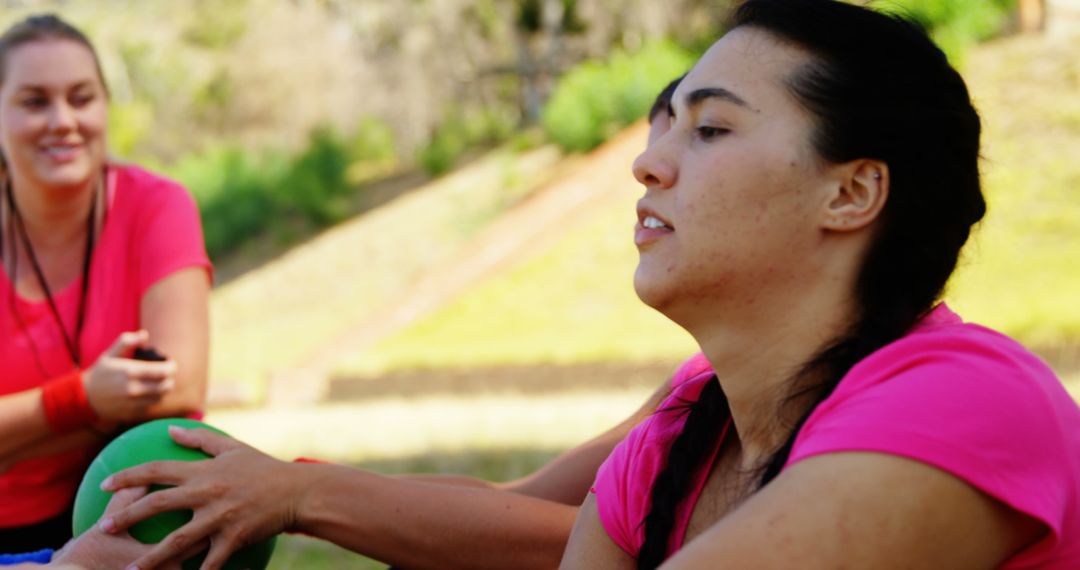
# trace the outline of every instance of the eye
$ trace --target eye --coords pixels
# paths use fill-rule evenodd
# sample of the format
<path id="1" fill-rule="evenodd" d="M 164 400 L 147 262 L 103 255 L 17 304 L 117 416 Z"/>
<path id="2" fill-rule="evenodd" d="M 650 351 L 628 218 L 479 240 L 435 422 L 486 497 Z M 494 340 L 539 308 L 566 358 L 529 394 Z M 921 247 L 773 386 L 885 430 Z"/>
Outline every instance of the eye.
<path id="1" fill-rule="evenodd" d="M 32 96 L 23 99 L 21 102 L 22 106 L 29 109 L 36 110 L 42 109 L 48 106 L 48 99 L 42 96 Z"/>
<path id="2" fill-rule="evenodd" d="M 83 107 L 91 103 L 95 99 L 95 95 L 92 93 L 77 93 L 70 97 L 70 104 L 76 107 Z"/>
<path id="3" fill-rule="evenodd" d="M 705 126 L 701 126 L 696 129 L 697 137 L 704 141 L 708 141 L 729 133 L 730 133 L 730 129 L 719 127 Z"/>

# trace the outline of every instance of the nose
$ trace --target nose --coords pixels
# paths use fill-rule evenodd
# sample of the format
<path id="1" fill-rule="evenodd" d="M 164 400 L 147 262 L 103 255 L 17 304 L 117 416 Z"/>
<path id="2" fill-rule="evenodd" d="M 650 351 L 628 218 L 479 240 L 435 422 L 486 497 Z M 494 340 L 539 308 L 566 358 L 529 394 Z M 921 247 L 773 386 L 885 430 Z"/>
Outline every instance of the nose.
<path id="1" fill-rule="evenodd" d="M 666 189 L 672 187 L 677 179 L 677 169 L 671 159 L 664 152 L 662 141 L 658 141 L 658 143 L 649 145 L 635 160 L 632 167 L 633 174 L 638 182 L 650 189 Z"/>
<path id="2" fill-rule="evenodd" d="M 48 117 L 50 130 L 64 132 L 74 130 L 77 124 L 75 111 L 70 105 L 63 101 L 59 101 L 51 105 Z"/>

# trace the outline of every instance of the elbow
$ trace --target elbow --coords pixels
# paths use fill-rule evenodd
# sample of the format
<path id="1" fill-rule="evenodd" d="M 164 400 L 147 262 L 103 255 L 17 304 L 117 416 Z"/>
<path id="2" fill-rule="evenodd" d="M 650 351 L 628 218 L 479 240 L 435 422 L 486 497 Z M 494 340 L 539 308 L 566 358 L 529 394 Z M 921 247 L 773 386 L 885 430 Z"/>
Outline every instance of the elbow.
<path id="1" fill-rule="evenodd" d="M 201 391 L 192 393 L 180 395 L 172 404 L 173 416 L 188 416 L 202 412 L 205 406 L 205 399 L 204 392 Z"/>
<path id="2" fill-rule="evenodd" d="M 197 389 L 191 389 L 174 392 L 165 398 L 157 405 L 148 410 L 147 419 L 155 419 L 169 417 L 184 417 L 198 414 L 204 410 L 205 404 L 205 390 L 201 388 Z"/>

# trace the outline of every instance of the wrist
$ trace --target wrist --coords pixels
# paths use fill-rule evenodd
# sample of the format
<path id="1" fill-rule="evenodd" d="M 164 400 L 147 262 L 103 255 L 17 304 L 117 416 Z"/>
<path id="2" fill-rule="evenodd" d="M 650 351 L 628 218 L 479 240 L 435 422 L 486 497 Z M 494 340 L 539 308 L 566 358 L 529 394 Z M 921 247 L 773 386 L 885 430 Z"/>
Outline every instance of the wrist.
<path id="1" fill-rule="evenodd" d="M 305 514 L 312 512 L 310 505 L 314 498 L 312 494 L 315 486 L 313 469 L 321 465 L 321 462 L 303 458 L 299 458 L 286 465 L 286 477 L 296 491 L 295 494 L 290 494 L 294 499 L 288 514 L 289 519 L 285 530 L 289 532 L 302 533 L 308 533 L 311 522 Z"/>
<path id="2" fill-rule="evenodd" d="M 64 433 L 94 425 L 98 420 L 97 414 L 90 404 L 88 396 L 85 388 L 83 371 L 75 370 L 49 381 L 42 386 L 42 404 L 46 420 L 53 433 Z"/>
<path id="3" fill-rule="evenodd" d="M 330 515 L 331 506 L 335 503 L 340 503 L 340 496 L 336 501 L 333 495 L 335 486 L 333 482 L 334 474 L 340 467 L 326 462 L 308 460 L 301 458 L 288 465 L 290 482 L 294 485 L 295 492 L 290 517 L 289 531 L 316 536 L 319 528 Z"/>

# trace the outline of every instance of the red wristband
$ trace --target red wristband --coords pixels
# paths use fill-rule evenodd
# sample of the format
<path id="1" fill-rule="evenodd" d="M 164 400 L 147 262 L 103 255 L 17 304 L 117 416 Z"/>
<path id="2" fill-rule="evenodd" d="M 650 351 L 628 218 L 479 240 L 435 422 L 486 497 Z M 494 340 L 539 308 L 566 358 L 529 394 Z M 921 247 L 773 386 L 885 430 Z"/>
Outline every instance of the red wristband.
<path id="1" fill-rule="evenodd" d="M 330 463 L 327 461 L 316 459 L 304 457 L 300 457 L 293 460 L 294 463 L 301 463 L 324 464 Z"/>
<path id="2" fill-rule="evenodd" d="M 63 433 L 94 424 L 98 419 L 88 400 L 82 380 L 82 374 L 80 370 L 76 370 L 52 380 L 42 386 L 42 402 L 47 422 L 52 430 L 57 433 Z"/>

